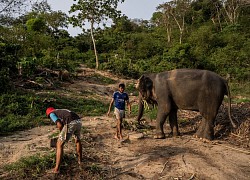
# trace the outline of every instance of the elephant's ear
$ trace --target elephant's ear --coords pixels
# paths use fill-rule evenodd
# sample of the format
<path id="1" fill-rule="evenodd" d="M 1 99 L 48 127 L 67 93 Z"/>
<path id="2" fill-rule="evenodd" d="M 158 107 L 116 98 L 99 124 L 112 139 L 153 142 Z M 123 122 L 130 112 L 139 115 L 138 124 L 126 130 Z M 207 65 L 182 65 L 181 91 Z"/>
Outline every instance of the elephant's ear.
<path id="1" fill-rule="evenodd" d="M 146 79 L 145 77 L 145 84 L 146 94 L 146 98 L 153 98 L 150 96 L 152 96 L 153 82 L 148 76 Z"/>
<path id="2" fill-rule="evenodd" d="M 149 77 L 145 76 L 141 76 L 139 80 L 138 87 L 139 90 L 143 98 L 148 99 L 152 94 L 153 82 Z"/>
<path id="3" fill-rule="evenodd" d="M 145 80 L 146 89 L 148 90 L 152 90 L 153 85 L 153 81 L 148 77 L 146 77 Z"/>

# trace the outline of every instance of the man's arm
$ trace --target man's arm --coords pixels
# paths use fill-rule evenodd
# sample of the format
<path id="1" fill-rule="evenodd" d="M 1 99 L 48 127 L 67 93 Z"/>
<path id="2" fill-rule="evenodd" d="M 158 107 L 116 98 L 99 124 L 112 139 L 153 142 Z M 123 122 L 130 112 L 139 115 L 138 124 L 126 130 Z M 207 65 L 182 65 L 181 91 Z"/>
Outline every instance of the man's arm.
<path id="1" fill-rule="evenodd" d="M 129 101 L 130 100 L 125 101 L 127 102 L 127 106 L 129 114 L 131 114 L 131 105 Z"/>
<path id="2" fill-rule="evenodd" d="M 110 103 L 109 108 L 107 114 L 108 117 L 109 115 L 114 102 L 114 98 L 113 97 Z"/>
<path id="3" fill-rule="evenodd" d="M 57 128 L 61 131 L 62 130 L 64 125 L 62 123 L 60 120 L 57 120 L 56 123 Z"/>
<path id="4" fill-rule="evenodd" d="M 61 121 L 61 119 L 57 117 L 57 115 L 52 112 L 52 114 L 51 112 L 49 116 L 52 121 L 55 122 L 55 123 L 57 127 L 60 131 L 62 130 L 64 125 L 63 124 Z"/>

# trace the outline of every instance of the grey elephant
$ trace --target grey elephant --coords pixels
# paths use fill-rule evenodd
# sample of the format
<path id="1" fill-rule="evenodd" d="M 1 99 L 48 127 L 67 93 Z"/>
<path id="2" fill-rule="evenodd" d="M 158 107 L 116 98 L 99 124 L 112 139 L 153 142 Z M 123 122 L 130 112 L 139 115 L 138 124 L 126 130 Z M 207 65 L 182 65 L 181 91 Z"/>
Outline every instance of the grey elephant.
<path id="1" fill-rule="evenodd" d="M 139 123 L 143 113 L 145 101 L 150 104 L 158 105 L 156 124 L 156 134 L 154 138 L 160 139 L 165 137 L 163 126 L 168 116 L 172 135 L 174 136 L 179 135 L 177 116 L 177 110 L 180 109 L 186 110 L 199 111 L 203 118 L 201 124 L 196 133 L 196 137 L 212 140 L 214 139 L 214 122 L 220 106 L 226 94 L 229 98 L 229 104 L 228 108 L 229 118 L 233 126 L 236 127 L 231 118 L 231 100 L 230 93 L 227 81 L 215 73 L 207 70 L 191 69 L 175 69 L 177 70 L 167 71 L 159 73 L 155 73 L 141 76 L 136 87 L 139 91 L 139 112 L 137 118 Z"/>

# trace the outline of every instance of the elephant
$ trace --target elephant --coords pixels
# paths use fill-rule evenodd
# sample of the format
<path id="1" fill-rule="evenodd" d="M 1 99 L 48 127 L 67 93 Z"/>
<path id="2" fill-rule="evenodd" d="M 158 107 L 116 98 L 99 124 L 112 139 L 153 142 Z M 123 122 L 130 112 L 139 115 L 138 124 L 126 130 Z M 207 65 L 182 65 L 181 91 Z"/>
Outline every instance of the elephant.
<path id="1" fill-rule="evenodd" d="M 180 135 L 179 128 L 178 130 L 177 114 L 178 109 L 197 111 L 202 115 L 202 121 L 195 135 L 196 137 L 209 140 L 214 140 L 214 124 L 217 113 L 225 95 L 227 95 L 229 99 L 229 106 L 228 110 L 229 118 L 234 128 L 236 127 L 231 117 L 231 99 L 230 92 L 227 80 L 212 71 L 196 69 L 177 69 L 158 73 L 145 74 L 140 77 L 136 86 L 139 92 L 139 111 L 136 119 L 139 123 L 143 115 L 145 101 L 149 104 L 157 105 L 156 134 L 153 138 L 160 139 L 166 138 L 165 137 L 163 126 L 168 116 L 171 130 L 171 134 L 174 136 Z"/>

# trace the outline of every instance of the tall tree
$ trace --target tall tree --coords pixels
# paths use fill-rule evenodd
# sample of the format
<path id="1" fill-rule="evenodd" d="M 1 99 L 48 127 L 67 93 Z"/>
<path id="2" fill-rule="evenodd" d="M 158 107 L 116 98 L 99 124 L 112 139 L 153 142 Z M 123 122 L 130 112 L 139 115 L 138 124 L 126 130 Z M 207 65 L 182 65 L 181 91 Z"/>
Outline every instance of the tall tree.
<path id="1" fill-rule="evenodd" d="M 62 28 L 68 27 L 68 17 L 65 12 L 64 14 L 62 11 L 52 11 L 50 5 L 46 2 L 48 1 L 41 1 L 43 2 L 38 2 L 34 3 L 31 10 L 32 12 L 28 14 L 31 18 L 36 18 L 38 17 L 44 19 L 46 22 L 46 24 L 49 29 L 50 33 L 54 34 L 59 33 L 61 27 Z"/>
<path id="2" fill-rule="evenodd" d="M 120 16 L 121 12 L 117 10 L 118 3 L 120 2 L 124 2 L 124 0 L 73 0 L 78 3 L 72 5 L 70 11 L 70 13 L 76 13 L 70 18 L 70 22 L 74 25 L 72 26 L 77 26 L 83 29 L 87 20 L 90 24 L 91 40 L 92 38 L 93 45 L 96 61 L 96 69 L 100 68 L 99 67 L 98 53 L 97 52 L 94 34 L 94 24 L 98 24 L 98 25 L 102 22 L 103 22 L 105 26 L 104 20 L 110 19 L 114 19 Z"/>
<path id="3" fill-rule="evenodd" d="M 163 26 L 165 26 L 167 30 L 167 35 L 168 43 L 172 42 L 171 41 L 172 24 L 171 21 L 171 13 L 170 15 L 171 9 L 172 7 L 167 3 L 163 3 L 165 4 L 160 4 L 157 8 L 157 10 L 161 11 L 162 16 L 158 17 L 161 19 L 163 19 L 158 21 L 163 23 Z"/>
<path id="4" fill-rule="evenodd" d="M 170 26 L 169 21 L 170 23 L 170 16 L 175 21 L 179 29 L 180 34 L 179 38 L 179 42 L 181 45 L 182 41 L 183 35 L 185 28 L 185 18 L 186 14 L 190 7 L 191 0 L 172 0 L 172 1 L 164 3 L 158 6 L 158 9 L 162 9 L 162 10 L 164 13 L 164 18 L 167 24 L 167 30 L 170 31 Z"/>
<path id="5" fill-rule="evenodd" d="M 246 0 L 222 0 L 223 7 L 227 18 L 228 18 L 229 22 L 229 24 L 236 24 L 238 21 L 239 16 L 240 12 L 240 8 L 244 6 L 245 5 L 249 5 L 249 2 Z"/>

